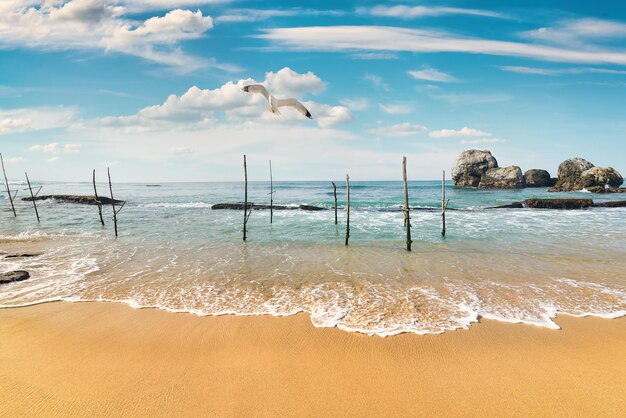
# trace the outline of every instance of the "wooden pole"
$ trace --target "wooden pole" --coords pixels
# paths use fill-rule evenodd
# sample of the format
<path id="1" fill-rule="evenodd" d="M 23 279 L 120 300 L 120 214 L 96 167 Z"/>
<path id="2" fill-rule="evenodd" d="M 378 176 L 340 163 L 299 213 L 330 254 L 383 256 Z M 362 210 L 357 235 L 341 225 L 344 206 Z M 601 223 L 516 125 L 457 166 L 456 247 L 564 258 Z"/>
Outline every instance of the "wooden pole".
<path id="1" fill-rule="evenodd" d="M 349 245 L 350 229 L 350 182 L 349 175 L 346 175 L 347 198 L 347 203 L 346 208 L 347 212 L 346 223 L 346 230 L 345 245 L 347 246 Z"/>
<path id="2" fill-rule="evenodd" d="M 112 185 L 109 167 L 107 167 L 107 171 L 109 184 L 111 199 L 111 203 L 113 211 L 114 229 L 116 238 L 118 237 L 117 216 L 117 212 L 115 208 L 115 202 L 112 189 Z"/>
<path id="3" fill-rule="evenodd" d="M 102 226 L 105 226 L 102 213 L 102 206 L 99 199 L 96 186 L 96 171 L 97 170 L 93 169 L 93 181 L 95 200 L 96 200 L 99 212 L 99 216 L 101 221 Z"/>
<path id="4" fill-rule="evenodd" d="M 446 201 L 445 194 L 445 170 L 443 170 L 442 179 L 442 210 L 441 214 L 442 218 L 442 229 L 441 233 L 442 237 L 445 237 L 446 231 L 446 224 L 445 211 L 447 207 L 448 202 Z"/>
<path id="5" fill-rule="evenodd" d="M 336 186 L 335 182 L 332 182 L 334 198 L 334 222 L 336 226 L 338 224 L 337 211 L 337 197 Z"/>
<path id="6" fill-rule="evenodd" d="M 38 210 L 36 204 L 35 196 L 33 193 L 31 185 L 26 171 L 25 174 L 28 186 L 32 200 L 38 223 L 40 223 L 40 219 L 38 214 Z"/>
<path id="7" fill-rule="evenodd" d="M 270 175 L 270 222 L 272 225 L 273 221 L 273 184 L 272 167 L 271 160 L 269 161 Z"/>
<path id="8" fill-rule="evenodd" d="M 5 168 L 1 152 L 0 154 L 0 160 L 2 167 L 4 178 L 5 179 L 6 191 L 8 195 L 10 201 L 11 207 L 15 217 L 16 217 L 16 211 L 14 206 L 13 197 L 9 187 L 9 183 L 6 175 Z"/>
<path id="9" fill-rule="evenodd" d="M 245 242 L 247 238 L 247 233 L 246 228 L 248 217 L 247 213 L 248 213 L 247 205 L 248 203 L 248 192 L 247 185 L 248 181 L 247 176 L 247 168 L 246 155 L 243 156 L 244 162 L 244 181 L 245 179 L 244 186 L 244 208 L 243 231 L 243 241 Z"/>
<path id="10" fill-rule="evenodd" d="M 403 157 L 402 167 L 403 171 L 404 197 L 405 204 L 404 205 L 404 213 L 406 232 L 406 247 L 407 251 L 411 251 L 411 246 L 412 242 L 411 237 L 410 211 L 408 191 L 408 184 L 407 179 L 406 164 L 407 160 L 406 157 Z"/>

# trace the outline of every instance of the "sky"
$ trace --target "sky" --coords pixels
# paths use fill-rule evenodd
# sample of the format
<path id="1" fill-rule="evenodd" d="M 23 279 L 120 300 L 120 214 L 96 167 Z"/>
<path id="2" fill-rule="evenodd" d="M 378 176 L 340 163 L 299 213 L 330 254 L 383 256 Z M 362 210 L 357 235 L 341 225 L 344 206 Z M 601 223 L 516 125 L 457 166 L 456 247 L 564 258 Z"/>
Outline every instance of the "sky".
<path id="1" fill-rule="evenodd" d="M 103 176 L 108 166 L 117 182 L 241 181 L 243 153 L 247 155 L 250 180 L 267 180 L 271 158 L 275 180 L 337 180 L 349 173 L 352 180 L 401 180 L 402 156 L 408 156 L 408 178 L 418 180 L 438 179 L 464 149 L 490 149 L 501 166 L 518 165 L 523 170 L 542 167 L 555 175 L 560 161 L 580 156 L 599 166 L 612 166 L 626 176 L 626 3 L 609 0 L 538 0 L 354 1 L 122 0 L 1 0 L 0 5 L 0 146 L 9 178 L 19 179 L 26 170 L 34 180 L 89 181 L 94 168 Z M 290 108 L 272 115 L 263 96 L 242 91 L 243 85 L 263 83 L 274 97 L 300 99 L 314 116 L 311 121 Z"/>

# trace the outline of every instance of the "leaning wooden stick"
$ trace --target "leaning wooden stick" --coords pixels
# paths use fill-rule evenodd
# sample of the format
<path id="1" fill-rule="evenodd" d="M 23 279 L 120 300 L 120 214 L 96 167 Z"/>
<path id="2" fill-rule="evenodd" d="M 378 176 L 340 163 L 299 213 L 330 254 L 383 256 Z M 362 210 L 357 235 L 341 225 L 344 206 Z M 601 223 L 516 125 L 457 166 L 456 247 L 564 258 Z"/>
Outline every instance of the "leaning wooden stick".
<path id="1" fill-rule="evenodd" d="M 331 182 L 333 187 L 334 201 L 334 222 L 336 226 L 338 222 L 337 215 L 337 197 L 336 186 L 335 182 Z"/>
<path id="2" fill-rule="evenodd" d="M 245 242 L 247 238 L 247 232 L 246 228 L 248 219 L 249 218 L 248 211 L 248 189 L 247 187 L 248 183 L 247 172 L 247 168 L 246 155 L 243 156 L 244 162 L 244 208 L 243 231 L 243 241 Z"/>
<path id="3" fill-rule="evenodd" d="M 273 186 L 272 167 L 271 160 L 269 161 L 270 175 L 270 223 L 273 223 L 273 194 L 274 194 L 273 190 Z"/>
<path id="4" fill-rule="evenodd" d="M 8 180 L 6 174 L 4 163 L 1 152 L 0 154 L 0 160 L 5 181 L 6 188 L 6 192 L 8 195 L 11 206 L 13 212 L 15 217 L 16 217 L 16 212 L 13 199 L 14 199 L 14 197 L 10 189 Z M 17 196 L 17 192 L 16 190 L 16 194 Z"/>
<path id="5" fill-rule="evenodd" d="M 445 195 L 445 170 L 443 170 L 442 181 L 442 205 L 441 209 L 442 223 L 442 229 L 441 233 L 442 237 L 445 237 L 446 231 L 446 221 L 445 212 L 447 208 L 449 201 L 450 200 L 446 200 Z"/>
<path id="6" fill-rule="evenodd" d="M 346 209 L 347 213 L 346 220 L 346 230 L 345 245 L 347 246 L 349 245 L 350 229 L 350 184 L 349 175 L 346 175 L 347 200 Z"/>
<path id="7" fill-rule="evenodd" d="M 25 175 L 32 200 L 37 219 L 38 223 L 40 223 L 40 219 L 36 203 L 35 195 L 33 192 L 28 176 L 27 172 L 25 172 Z"/>
<path id="8" fill-rule="evenodd" d="M 98 196 L 96 185 L 96 171 L 97 170 L 93 169 L 93 183 L 95 199 L 97 203 L 99 214 L 100 220 L 103 227 L 105 224 L 103 219 L 102 210 L 102 206 Z"/>
<path id="9" fill-rule="evenodd" d="M 407 251 L 411 251 L 411 246 L 412 242 L 411 237 L 410 209 L 409 203 L 408 188 L 406 165 L 407 160 L 406 157 L 403 157 L 402 167 L 403 171 L 404 197 L 404 215 L 406 231 L 406 247 Z"/>
<path id="10" fill-rule="evenodd" d="M 111 199 L 111 203 L 113 211 L 114 228 L 115 232 L 115 236 L 118 237 L 117 216 L 117 212 L 115 206 L 115 202 L 112 189 L 112 184 L 111 180 L 110 171 L 108 167 L 107 168 L 107 172 L 108 176 L 109 184 Z"/>

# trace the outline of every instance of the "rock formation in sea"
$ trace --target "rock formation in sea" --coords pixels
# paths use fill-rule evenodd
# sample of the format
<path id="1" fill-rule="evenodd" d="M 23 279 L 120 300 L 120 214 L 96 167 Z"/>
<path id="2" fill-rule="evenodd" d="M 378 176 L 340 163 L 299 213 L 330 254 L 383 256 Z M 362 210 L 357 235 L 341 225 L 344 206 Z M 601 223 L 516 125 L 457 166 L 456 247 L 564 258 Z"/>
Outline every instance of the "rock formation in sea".
<path id="1" fill-rule="evenodd" d="M 559 166 L 557 184 L 548 191 L 575 191 L 584 189 L 596 193 L 622 192 L 619 188 L 623 182 L 623 178 L 619 172 L 611 167 L 597 167 L 585 159 L 579 158 L 574 158 L 563 161 Z"/>
<path id="2" fill-rule="evenodd" d="M 509 166 L 507 167 L 496 167 L 488 169 L 482 176 L 480 179 L 479 188 L 491 188 L 512 189 L 524 187 L 524 177 L 519 166 Z"/>
<path id="3" fill-rule="evenodd" d="M 552 179 L 549 172 L 545 170 L 541 169 L 529 169 L 524 174 L 524 180 L 526 187 L 549 187 L 554 186 L 556 179 Z"/>
<path id="4" fill-rule="evenodd" d="M 452 178 L 456 185 L 478 187 L 482 177 L 487 170 L 498 167 L 497 161 L 493 156 L 489 150 L 482 150 L 470 149 L 462 152 L 456 161 L 452 173 Z"/>
<path id="5" fill-rule="evenodd" d="M 5 284 L 9 283 L 22 281 L 30 278 L 30 274 L 26 271 L 20 270 L 15 270 L 17 271 L 12 271 L 4 273 L 0 273 L 0 284 Z"/>

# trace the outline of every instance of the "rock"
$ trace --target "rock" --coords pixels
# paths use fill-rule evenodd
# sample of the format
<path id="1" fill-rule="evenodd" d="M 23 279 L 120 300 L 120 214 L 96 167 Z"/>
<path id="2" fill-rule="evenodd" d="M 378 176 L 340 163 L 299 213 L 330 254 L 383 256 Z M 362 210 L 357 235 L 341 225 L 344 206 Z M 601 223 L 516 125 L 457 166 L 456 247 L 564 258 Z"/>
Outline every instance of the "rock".
<path id="1" fill-rule="evenodd" d="M 493 156 L 489 150 L 477 150 L 473 149 L 469 150 L 463 151 L 457 159 L 452 170 L 452 178 L 456 185 L 477 187 L 481 180 L 482 175 L 489 169 L 498 167 L 497 161 Z"/>
<path id="2" fill-rule="evenodd" d="M 41 196 L 36 196 L 35 199 L 37 201 L 48 200 L 54 200 L 60 203 L 71 203 L 75 204 L 96 205 L 99 203 L 105 205 L 111 205 L 113 201 L 110 198 L 101 196 L 98 197 L 98 201 L 96 201 L 95 196 L 67 195 L 43 195 Z M 121 206 L 125 201 L 115 199 L 114 203 Z M 21 199 L 24 201 L 30 201 L 34 200 L 30 197 L 26 197 Z"/>
<path id="3" fill-rule="evenodd" d="M 611 167 L 593 167 L 582 172 L 580 177 L 583 185 L 588 191 L 592 187 L 599 187 L 606 188 L 610 187 L 617 188 L 623 184 L 623 178 L 619 172 Z"/>
<path id="4" fill-rule="evenodd" d="M 290 206 L 278 205 L 274 205 L 273 208 L 275 210 L 294 210 L 299 209 L 307 211 L 314 211 L 327 210 L 327 208 L 316 206 L 308 205 Z M 240 203 L 220 203 L 212 205 L 211 209 L 220 210 L 228 209 L 235 210 L 244 210 L 244 203 L 242 202 Z M 248 210 L 252 207 L 253 210 L 269 210 L 271 205 L 259 205 L 253 204 L 249 202 L 247 206 Z"/>
<path id="5" fill-rule="evenodd" d="M 14 253 L 12 254 L 8 254 L 3 258 L 25 258 L 36 257 L 42 255 L 42 253 Z"/>
<path id="6" fill-rule="evenodd" d="M 21 270 L 18 270 L 5 273 L 0 273 L 0 284 L 5 284 L 9 283 L 22 281 L 30 278 L 30 274 L 26 271 Z"/>
<path id="7" fill-rule="evenodd" d="M 595 207 L 605 207 L 609 208 L 622 207 L 626 207 L 626 201 L 610 201 L 612 202 L 607 202 L 599 203 L 592 205 Z"/>
<path id="8" fill-rule="evenodd" d="M 582 209 L 587 208 L 593 206 L 593 199 L 528 199 L 523 202 L 523 206 L 527 208 L 550 209 Z"/>
<path id="9" fill-rule="evenodd" d="M 524 206 L 523 202 L 514 202 L 510 204 L 509 204 L 492 207 L 487 208 L 489 209 L 500 209 L 519 208 L 524 208 Z"/>
<path id="10" fill-rule="evenodd" d="M 486 171 L 481 178 L 478 187 L 481 188 L 490 188 L 513 189 L 524 187 L 524 177 L 519 166 L 510 166 L 508 167 L 491 168 Z"/>
<path id="11" fill-rule="evenodd" d="M 556 179 L 554 179 L 554 183 L 552 183 L 552 179 L 548 171 L 541 169 L 529 169 L 524 174 L 524 180 L 526 187 L 551 187 L 556 183 Z"/>
<path id="12" fill-rule="evenodd" d="M 570 191 L 581 190 L 584 186 L 581 177 L 583 172 L 594 167 L 594 165 L 587 160 L 576 157 L 578 158 L 573 158 L 563 161 L 559 166 L 558 170 L 557 181 L 554 188 L 548 191 Z"/>

